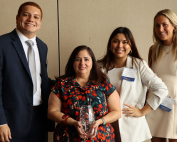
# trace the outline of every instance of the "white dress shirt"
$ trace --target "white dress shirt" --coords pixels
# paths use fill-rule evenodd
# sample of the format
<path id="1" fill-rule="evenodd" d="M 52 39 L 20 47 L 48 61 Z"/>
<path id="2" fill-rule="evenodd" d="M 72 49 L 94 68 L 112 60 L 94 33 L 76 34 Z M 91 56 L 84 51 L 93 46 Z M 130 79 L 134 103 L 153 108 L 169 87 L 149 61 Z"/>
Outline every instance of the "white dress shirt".
<path id="1" fill-rule="evenodd" d="M 19 37 L 23 47 L 26 57 L 27 59 L 27 52 L 29 47 L 28 46 L 25 42 L 25 41 L 30 40 L 32 40 L 34 44 L 34 46 L 32 46 L 32 47 L 34 51 L 35 56 L 36 70 L 36 74 L 37 86 L 37 90 L 33 96 L 33 106 L 37 106 L 41 104 L 42 103 L 41 94 L 41 75 L 40 77 L 41 71 L 41 67 L 39 53 L 36 40 L 36 35 L 34 38 L 30 39 L 29 39 L 25 36 L 17 29 L 16 30 L 16 31 Z"/>

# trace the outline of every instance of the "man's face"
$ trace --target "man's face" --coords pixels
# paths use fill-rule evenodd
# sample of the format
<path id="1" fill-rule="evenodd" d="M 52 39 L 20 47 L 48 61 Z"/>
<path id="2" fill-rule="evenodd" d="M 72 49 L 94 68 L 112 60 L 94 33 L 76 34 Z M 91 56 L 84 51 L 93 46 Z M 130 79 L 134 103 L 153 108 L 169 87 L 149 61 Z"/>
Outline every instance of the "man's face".
<path id="1" fill-rule="evenodd" d="M 24 5 L 22 12 L 21 12 L 19 17 L 17 14 L 16 19 L 17 29 L 23 34 L 30 39 L 31 38 L 32 38 L 36 35 L 37 31 L 41 28 L 41 21 L 42 21 L 41 17 L 41 13 L 40 9 L 37 8 L 33 6 L 27 5 L 25 7 Z"/>

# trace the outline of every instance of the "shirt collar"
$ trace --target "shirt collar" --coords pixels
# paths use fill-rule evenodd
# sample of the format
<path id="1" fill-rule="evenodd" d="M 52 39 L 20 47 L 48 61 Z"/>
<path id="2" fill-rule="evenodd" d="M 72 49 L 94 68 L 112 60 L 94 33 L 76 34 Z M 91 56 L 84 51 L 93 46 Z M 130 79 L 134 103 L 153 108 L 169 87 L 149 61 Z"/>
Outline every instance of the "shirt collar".
<path id="1" fill-rule="evenodd" d="M 36 36 L 31 39 L 29 39 L 24 35 L 16 28 L 17 35 L 18 35 L 22 43 L 23 42 L 24 42 L 28 40 L 32 40 L 35 46 L 37 44 L 36 41 Z"/>

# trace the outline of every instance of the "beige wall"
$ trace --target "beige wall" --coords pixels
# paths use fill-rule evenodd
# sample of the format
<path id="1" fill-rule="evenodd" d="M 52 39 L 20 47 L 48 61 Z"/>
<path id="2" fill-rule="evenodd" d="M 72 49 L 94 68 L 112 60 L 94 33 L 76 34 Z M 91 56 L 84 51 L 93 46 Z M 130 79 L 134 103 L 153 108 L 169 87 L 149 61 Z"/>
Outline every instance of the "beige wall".
<path id="1" fill-rule="evenodd" d="M 101 57 L 105 52 L 108 39 L 112 31 L 117 27 L 121 26 L 125 26 L 129 28 L 132 32 L 134 36 L 140 53 L 143 58 L 147 61 L 147 56 L 149 47 L 153 44 L 152 39 L 152 29 L 153 17 L 159 10 L 163 9 L 168 8 L 172 10 L 177 14 L 176 4 L 177 6 L 177 0 L 169 0 L 171 1 L 163 0 L 146 1 L 144 0 L 59 0 L 59 27 L 60 38 L 59 36 L 60 43 L 59 45 L 61 49 L 60 61 L 61 73 L 62 75 L 64 72 L 64 68 L 70 54 L 75 47 L 83 44 L 91 47 L 95 54 L 97 58 Z M 33 0 L 36 2 L 42 7 L 44 16 L 42 23 L 42 29 L 38 32 L 37 36 L 43 40 L 48 46 L 48 61 L 49 65 L 48 70 L 49 77 L 54 78 L 54 76 L 58 76 L 59 69 L 58 54 L 58 40 L 57 9 L 57 0 Z M 23 0 L 5 0 L 0 0 L 0 12 L 1 16 L 0 25 L 0 35 L 4 34 L 13 30 L 16 26 L 15 19 L 18 8 L 21 3 L 26 2 Z M 49 142 L 52 142 L 52 132 L 49 135 Z"/>
<path id="2" fill-rule="evenodd" d="M 139 50 L 141 56 L 146 60 L 147 60 L 148 51 L 149 47 L 153 44 L 152 37 L 152 32 L 153 20 L 154 16 L 158 11 L 163 9 L 168 8 L 172 10 L 177 14 L 177 7 L 176 9 L 177 1 L 175 0 L 169 0 L 171 1 L 163 0 L 59 0 L 60 26 L 60 39 L 61 57 L 60 55 L 61 61 L 61 74 L 65 73 L 64 72 L 64 68 L 68 59 L 68 57 L 73 49 L 77 46 L 84 44 L 92 48 L 97 58 L 101 57 L 105 52 L 106 47 L 108 39 L 112 31 L 116 28 L 120 26 L 127 27 L 131 30 L 133 34 Z"/>

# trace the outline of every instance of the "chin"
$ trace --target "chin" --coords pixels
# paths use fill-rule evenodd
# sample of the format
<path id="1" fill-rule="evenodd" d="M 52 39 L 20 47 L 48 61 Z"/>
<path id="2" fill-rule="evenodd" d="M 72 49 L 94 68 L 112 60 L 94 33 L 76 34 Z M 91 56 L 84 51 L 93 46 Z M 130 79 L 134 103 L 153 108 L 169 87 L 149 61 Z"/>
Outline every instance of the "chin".
<path id="1" fill-rule="evenodd" d="M 166 37 L 159 37 L 160 39 L 164 41 L 167 40 Z"/>
<path id="2" fill-rule="evenodd" d="M 123 58 L 125 56 L 119 56 L 121 55 L 117 56 L 117 58 Z"/>

